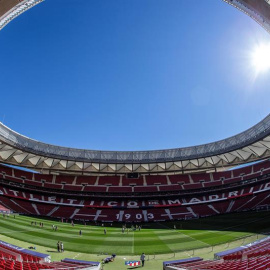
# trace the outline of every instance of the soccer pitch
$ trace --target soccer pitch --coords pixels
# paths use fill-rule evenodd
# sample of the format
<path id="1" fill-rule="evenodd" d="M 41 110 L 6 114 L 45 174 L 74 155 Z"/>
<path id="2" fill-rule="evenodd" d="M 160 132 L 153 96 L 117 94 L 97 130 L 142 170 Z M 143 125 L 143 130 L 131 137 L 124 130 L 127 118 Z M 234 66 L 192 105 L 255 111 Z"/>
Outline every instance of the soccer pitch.
<path id="1" fill-rule="evenodd" d="M 95 226 L 76 224 L 73 226 L 69 223 L 61 223 L 63 222 L 17 215 L 4 218 L 2 215 L 0 218 L 0 239 L 16 245 L 26 247 L 33 246 L 37 246 L 37 251 L 50 254 L 53 260 L 59 260 L 66 257 L 90 260 L 100 260 L 113 253 L 117 254 L 117 260 L 121 254 L 121 265 L 124 265 L 123 259 L 139 259 L 138 255 L 143 252 L 152 258 L 156 256 L 163 257 L 157 254 L 173 254 L 182 252 L 181 257 L 188 257 L 194 255 L 194 250 L 201 249 L 210 249 L 214 246 L 235 241 L 254 235 L 254 240 L 258 237 L 263 237 L 264 233 L 270 231 L 270 214 L 267 212 L 255 213 L 242 213 L 225 215 L 181 222 L 160 223 L 148 224 L 143 225 L 141 230 L 131 231 L 122 233 L 121 227 L 101 226 Z M 56 246 L 57 241 L 63 241 L 65 252 L 62 254 L 57 253 Z M 161 269 L 162 258 L 159 264 L 159 268 L 151 268 L 149 263 L 147 269 Z M 53 231 L 52 225 L 58 226 L 58 231 Z M 113 266 L 106 266 L 105 269 L 114 269 Z M 40 222 L 44 222 L 44 227 L 40 227 Z M 78 235 L 80 230 L 82 230 L 82 236 Z M 107 231 L 106 236 L 104 233 L 104 227 Z M 177 256 L 171 259 L 181 259 Z M 170 258 L 165 255 L 164 260 Z M 115 262 L 110 265 L 118 265 Z M 176 225 L 176 229 L 172 228 Z M 240 241 L 237 245 L 241 245 Z"/>

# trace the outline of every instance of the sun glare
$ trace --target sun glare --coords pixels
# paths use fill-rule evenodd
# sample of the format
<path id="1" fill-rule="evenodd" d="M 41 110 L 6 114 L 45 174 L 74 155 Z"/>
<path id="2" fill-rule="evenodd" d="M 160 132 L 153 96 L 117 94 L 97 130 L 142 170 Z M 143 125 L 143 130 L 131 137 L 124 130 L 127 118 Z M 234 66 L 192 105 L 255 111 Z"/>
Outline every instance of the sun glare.
<path id="1" fill-rule="evenodd" d="M 270 69 L 270 44 L 260 44 L 262 45 L 258 45 L 254 50 L 252 54 L 252 63 L 257 73 L 269 71 Z"/>

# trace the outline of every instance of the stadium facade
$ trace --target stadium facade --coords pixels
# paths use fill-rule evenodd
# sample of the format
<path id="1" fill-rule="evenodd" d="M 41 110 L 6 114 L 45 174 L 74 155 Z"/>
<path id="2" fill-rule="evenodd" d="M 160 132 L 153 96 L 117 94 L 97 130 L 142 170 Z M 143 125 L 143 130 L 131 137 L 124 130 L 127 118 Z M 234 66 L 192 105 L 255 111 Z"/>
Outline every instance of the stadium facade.
<path id="1" fill-rule="evenodd" d="M 216 171 L 225 167 L 230 167 L 267 158 L 270 156 L 270 114 L 265 119 L 249 129 L 239 134 L 223 140 L 202 145 L 190 147 L 172 149 L 149 151 L 99 151 L 69 148 L 52 145 L 45 143 L 36 141 L 19 134 L 0 123 L 0 161 L 6 163 L 33 169 L 39 171 L 46 172 L 50 172 L 54 171 L 62 173 L 104 173 L 108 174 L 143 173 L 159 173 L 201 171 Z M 224 1 L 234 6 L 247 14 L 261 25 L 270 33 L 270 6 L 269 1 L 263 0 L 254 1 L 250 0 L 227 0 Z M 0 29 L 7 25 L 10 21 L 25 11 L 43 1 L 39 0 L 0 0 Z"/>
<path id="2" fill-rule="evenodd" d="M 256 125 L 241 133 L 223 140 L 202 145 L 182 148 L 148 151 L 100 151 L 70 148 L 51 145 L 28 138 L 14 131 L 0 123 L 0 198 L 0 204 L 7 208 L 20 213 L 58 218 L 73 219 L 101 222 L 142 222 L 185 219 L 241 211 L 264 209 L 268 209 L 270 202 L 270 160 L 270 114 Z M 270 33 L 270 4 L 268 0 L 225 0 L 230 4 L 244 12 L 259 23 Z M 41 2 L 40 0 L 0 0 L 0 28 L 4 27 L 11 21 L 23 12 Z M 252 164 L 243 168 L 226 171 L 223 169 L 255 161 L 262 161 L 257 164 Z M 31 169 L 37 173 L 24 171 L 7 165 L 14 165 Z"/>

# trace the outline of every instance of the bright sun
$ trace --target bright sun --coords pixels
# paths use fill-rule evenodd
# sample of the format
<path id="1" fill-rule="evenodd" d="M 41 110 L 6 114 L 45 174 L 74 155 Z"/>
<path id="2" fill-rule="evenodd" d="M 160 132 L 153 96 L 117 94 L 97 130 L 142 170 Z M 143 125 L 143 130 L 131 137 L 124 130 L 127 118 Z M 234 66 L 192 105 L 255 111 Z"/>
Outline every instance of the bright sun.
<path id="1" fill-rule="evenodd" d="M 252 54 L 252 63 L 257 73 L 264 72 L 270 70 L 270 44 L 260 44 L 262 45 L 258 45 L 254 50 Z"/>

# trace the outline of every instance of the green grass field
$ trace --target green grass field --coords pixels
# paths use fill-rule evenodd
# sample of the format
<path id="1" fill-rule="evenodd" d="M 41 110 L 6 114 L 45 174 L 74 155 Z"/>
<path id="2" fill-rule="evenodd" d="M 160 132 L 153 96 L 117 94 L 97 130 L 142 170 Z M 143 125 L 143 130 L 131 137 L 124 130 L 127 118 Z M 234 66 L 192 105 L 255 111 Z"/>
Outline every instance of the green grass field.
<path id="1" fill-rule="evenodd" d="M 16 245 L 25 247 L 36 246 L 38 251 L 50 254 L 53 260 L 58 260 L 65 257 L 93 260 L 101 260 L 107 254 L 117 253 L 117 260 L 123 264 L 123 259 L 138 259 L 138 255 L 143 252 L 147 254 L 149 261 L 146 269 L 158 269 L 162 269 L 162 260 L 174 259 L 179 258 L 175 253 L 179 254 L 181 258 L 200 254 L 200 250 L 206 250 L 208 256 L 220 248 L 225 249 L 225 243 L 232 243 L 230 247 L 241 245 L 243 240 L 247 237 L 254 240 L 258 237 L 263 237 L 266 232 L 270 231 L 270 214 L 267 212 L 251 213 L 232 214 L 174 223 L 157 223 L 144 225 L 141 231 L 132 231 L 123 234 L 120 227 L 106 227 L 107 232 L 106 236 L 103 232 L 104 228 L 100 226 L 86 226 L 77 224 L 73 227 L 68 223 L 62 223 L 58 221 L 54 221 L 24 216 L 19 216 L 6 218 L 0 217 L 0 239 Z M 56 252 L 56 245 L 57 241 L 63 241 L 65 249 L 64 255 Z M 120 269 L 115 261 L 112 266 L 106 265 L 106 269 L 114 269 L 109 267 L 116 267 L 115 269 Z M 52 231 L 52 224 L 59 226 L 57 231 Z M 31 221 L 36 221 L 38 226 L 31 226 Z M 44 228 L 39 227 L 39 221 L 44 222 Z M 155 264 L 155 260 L 159 262 L 159 268 Z M 172 229 L 174 224 L 177 226 L 176 230 Z M 79 230 L 82 230 L 82 236 L 79 235 Z M 154 264 L 153 268 L 151 268 L 150 264 Z"/>

